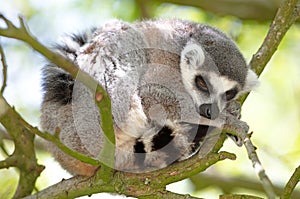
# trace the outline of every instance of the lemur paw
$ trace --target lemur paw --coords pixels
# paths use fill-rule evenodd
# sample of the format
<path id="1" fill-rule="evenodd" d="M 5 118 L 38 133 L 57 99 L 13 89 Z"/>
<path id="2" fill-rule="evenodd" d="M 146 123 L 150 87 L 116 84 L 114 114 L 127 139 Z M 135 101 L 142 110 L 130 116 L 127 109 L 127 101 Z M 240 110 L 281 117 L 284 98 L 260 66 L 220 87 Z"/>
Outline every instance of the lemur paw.
<path id="1" fill-rule="evenodd" d="M 229 125 L 234 127 L 234 129 L 240 130 L 246 133 L 249 131 L 249 127 L 247 123 L 243 121 L 240 120 L 241 116 L 241 105 L 239 102 L 235 101 L 232 101 L 228 103 L 223 113 L 223 115 L 225 118 L 225 123 Z M 236 144 L 238 146 L 242 146 L 243 144 L 243 140 L 239 137 L 235 135 L 227 134 Z"/>
<path id="2" fill-rule="evenodd" d="M 241 104 L 237 101 L 231 101 L 229 102 L 228 102 L 225 108 L 226 114 L 229 114 L 237 118 L 238 119 L 242 118 L 241 117 Z"/>

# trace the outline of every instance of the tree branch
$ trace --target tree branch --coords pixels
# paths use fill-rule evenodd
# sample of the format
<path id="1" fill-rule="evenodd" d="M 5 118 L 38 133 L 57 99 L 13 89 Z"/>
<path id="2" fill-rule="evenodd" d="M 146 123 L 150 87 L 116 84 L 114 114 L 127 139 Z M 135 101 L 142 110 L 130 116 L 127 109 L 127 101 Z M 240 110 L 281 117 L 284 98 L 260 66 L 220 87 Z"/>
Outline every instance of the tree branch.
<path id="1" fill-rule="evenodd" d="M 289 29 L 295 22 L 299 18 L 300 14 L 300 7 L 299 0 L 285 0 L 281 5 L 277 12 L 275 17 L 265 38 L 262 44 L 258 50 L 253 56 L 249 64 L 252 70 L 259 76 L 260 76 L 269 61 L 273 55 L 276 51 L 281 41 Z M 241 97 L 239 100 L 242 105 L 248 96 L 249 93 Z"/>
<path id="2" fill-rule="evenodd" d="M 24 126 L 20 122 L 20 117 L 14 109 L 6 107 L 6 101 L 0 93 L 0 108 L 1 106 L 0 115 L 0 121 L 6 129 L 12 138 L 15 144 L 15 149 L 12 155 L 5 160 L 0 162 L 0 168 L 7 168 L 11 166 L 15 166 L 20 170 L 20 174 L 19 183 L 14 198 L 18 198 L 23 197 L 30 194 L 34 188 L 35 182 L 40 174 L 44 167 L 38 164 L 35 154 L 34 147 L 34 135 Z"/>
<path id="3" fill-rule="evenodd" d="M 0 53 L 2 65 L 3 69 L 2 67 L 2 72 L 3 80 L 2 85 L 0 91 L 0 93 L 3 93 L 5 89 L 7 82 L 7 69 L 8 65 L 7 67 L 6 57 L 4 51 L 2 47 L 1 40 L 0 41 Z"/>
<path id="4" fill-rule="evenodd" d="M 17 157 L 13 156 L 11 156 L 2 161 L 0 161 L 0 169 L 6 168 L 7 169 L 10 167 L 16 167 L 18 166 L 17 162 L 18 164 L 18 160 Z"/>
<path id="5" fill-rule="evenodd" d="M 14 109 L 10 109 L 6 106 L 6 102 L 2 95 L 4 91 L 6 85 L 7 77 L 7 67 L 6 58 L 0 42 L 0 50 L 1 60 L 3 68 L 3 83 L 0 92 L 0 121 L 12 138 L 15 144 L 15 148 L 13 154 L 9 156 L 4 160 L 0 162 L 0 168 L 17 167 L 20 171 L 19 183 L 18 184 L 17 189 L 14 195 L 14 198 L 19 198 L 31 194 L 34 188 L 36 180 L 44 168 L 44 166 L 39 165 L 36 158 L 34 148 L 34 135 L 29 132 L 25 127 L 20 124 L 18 114 L 14 114 L 16 113 Z M 1 139 L 1 147 L 5 153 L 7 153 L 3 145 L 2 138 Z M 7 27 L 11 27 L 9 23 Z M 11 116 L 14 115 L 15 117 Z"/>
<path id="6" fill-rule="evenodd" d="M 225 124 L 222 132 L 226 132 L 232 135 L 239 136 L 237 137 L 241 138 L 247 151 L 248 156 L 252 163 L 252 165 L 255 171 L 258 175 L 261 181 L 265 191 L 269 199 L 275 198 L 276 195 L 271 181 L 268 176 L 267 176 L 263 167 L 260 161 L 256 152 L 256 148 L 252 143 L 250 139 L 251 134 L 247 134 L 242 128 L 239 128 L 235 125 Z"/>
<path id="7" fill-rule="evenodd" d="M 291 177 L 286 185 L 282 194 L 281 195 L 280 199 L 287 199 L 291 198 L 291 194 L 292 194 L 296 186 L 300 179 L 300 165 L 295 171 Z"/>
<path id="8" fill-rule="evenodd" d="M 8 139 L 12 140 L 11 136 L 9 136 L 5 130 L 0 127 L 0 147 L 3 152 L 6 156 L 9 156 L 9 154 L 4 145 L 4 141 L 2 140 L 7 139 Z"/>
<path id="9" fill-rule="evenodd" d="M 282 39 L 286 33 L 289 29 L 299 17 L 300 13 L 299 8 L 299 0 L 285 0 L 280 6 L 268 32 L 263 43 L 257 52 L 254 54 L 250 63 L 251 68 L 255 71 L 257 75 L 260 75 L 268 62 L 277 49 Z"/>
<path id="10" fill-rule="evenodd" d="M 145 173 L 128 173 L 117 171 L 114 174 L 114 178 L 107 182 L 95 176 L 91 177 L 87 177 L 77 176 L 67 180 L 64 180 L 39 192 L 34 195 L 26 197 L 26 199 L 43 198 L 73 198 L 81 196 L 95 194 L 93 193 L 108 192 L 122 194 L 135 197 L 144 198 L 160 198 L 166 194 L 170 196 L 169 198 L 175 197 L 178 198 L 194 198 L 189 196 L 180 195 L 164 191 L 166 185 L 170 183 L 179 181 L 193 174 L 203 171 L 220 160 L 236 158 L 234 155 L 226 152 L 214 153 L 216 152 L 212 152 L 202 159 L 197 155 L 185 161 L 179 162 L 163 169 Z M 217 144 L 218 145 L 225 140 L 220 139 Z"/>

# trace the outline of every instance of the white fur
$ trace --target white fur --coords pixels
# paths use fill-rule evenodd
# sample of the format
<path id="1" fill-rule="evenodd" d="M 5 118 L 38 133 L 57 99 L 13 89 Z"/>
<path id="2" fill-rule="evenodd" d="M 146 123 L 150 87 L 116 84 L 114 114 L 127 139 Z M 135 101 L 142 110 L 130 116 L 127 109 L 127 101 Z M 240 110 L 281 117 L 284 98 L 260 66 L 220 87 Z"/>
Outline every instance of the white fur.
<path id="1" fill-rule="evenodd" d="M 192 41 L 190 42 L 188 42 L 186 46 L 184 48 L 181 54 L 181 63 L 188 61 L 185 59 L 189 59 L 190 63 L 189 65 L 186 65 L 195 69 L 202 65 L 203 64 L 205 59 L 205 55 L 203 50 L 200 45 L 197 44 Z"/>
<path id="2" fill-rule="evenodd" d="M 128 113 L 128 115 L 126 120 L 127 121 L 122 124 L 117 124 L 118 126 L 123 132 L 124 133 L 131 137 L 135 139 L 141 137 L 147 127 L 148 121 L 147 123 L 147 118 L 143 110 L 139 96 L 138 97 L 135 93 L 132 99 L 132 104 L 131 108 Z"/>
<path id="3" fill-rule="evenodd" d="M 233 88 L 239 84 L 236 81 L 228 79 L 228 77 L 224 76 L 218 76 L 220 75 L 212 72 L 209 72 L 208 75 L 209 78 L 210 76 L 210 82 L 212 82 L 215 90 L 216 90 L 216 93 L 220 95 Z"/>
<path id="4" fill-rule="evenodd" d="M 80 46 L 78 42 L 74 41 L 71 37 L 67 36 L 62 37 L 60 38 L 60 42 L 66 44 L 68 47 L 69 48 L 76 50 L 80 48 Z"/>
<path id="5" fill-rule="evenodd" d="M 247 74 L 244 89 L 243 87 L 243 92 L 247 92 L 253 89 L 259 85 L 258 77 L 255 72 L 250 69 L 249 69 Z"/>

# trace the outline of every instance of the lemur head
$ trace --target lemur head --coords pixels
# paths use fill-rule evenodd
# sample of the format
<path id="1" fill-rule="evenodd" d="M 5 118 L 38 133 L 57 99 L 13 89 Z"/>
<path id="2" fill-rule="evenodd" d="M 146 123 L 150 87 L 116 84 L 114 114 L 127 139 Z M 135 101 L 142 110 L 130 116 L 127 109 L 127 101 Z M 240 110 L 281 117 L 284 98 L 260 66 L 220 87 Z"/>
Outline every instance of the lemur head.
<path id="1" fill-rule="evenodd" d="M 243 57 L 234 44 L 230 40 L 223 42 L 217 42 L 213 45 L 205 43 L 203 45 L 197 42 L 192 38 L 184 47 L 181 53 L 180 67 L 183 83 L 187 91 L 192 98 L 199 114 L 204 117 L 210 119 L 216 119 L 221 111 L 225 108 L 227 102 L 235 99 L 241 94 L 251 90 L 258 82 L 256 74 L 252 70 L 248 68 L 246 63 Z"/>

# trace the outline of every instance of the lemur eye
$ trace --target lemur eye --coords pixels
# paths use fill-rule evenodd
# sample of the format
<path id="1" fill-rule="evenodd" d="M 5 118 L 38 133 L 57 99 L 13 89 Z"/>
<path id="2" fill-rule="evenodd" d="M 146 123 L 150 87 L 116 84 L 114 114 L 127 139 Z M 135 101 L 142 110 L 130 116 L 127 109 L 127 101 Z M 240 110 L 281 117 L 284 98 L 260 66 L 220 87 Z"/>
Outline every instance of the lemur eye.
<path id="1" fill-rule="evenodd" d="M 227 101 L 228 101 L 232 99 L 236 96 L 238 92 L 237 88 L 234 88 L 225 92 L 225 96 L 224 96 Z"/>
<path id="2" fill-rule="evenodd" d="M 201 75 L 197 75 L 199 76 L 196 76 L 195 81 L 196 87 L 200 90 L 207 92 L 208 92 L 208 88 L 206 83 L 202 76 Z"/>

